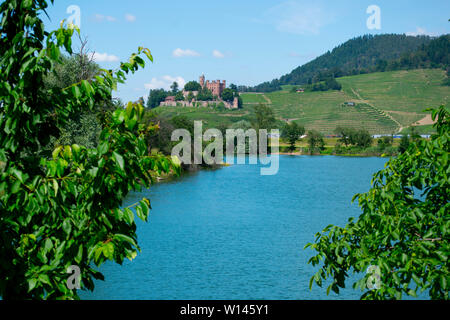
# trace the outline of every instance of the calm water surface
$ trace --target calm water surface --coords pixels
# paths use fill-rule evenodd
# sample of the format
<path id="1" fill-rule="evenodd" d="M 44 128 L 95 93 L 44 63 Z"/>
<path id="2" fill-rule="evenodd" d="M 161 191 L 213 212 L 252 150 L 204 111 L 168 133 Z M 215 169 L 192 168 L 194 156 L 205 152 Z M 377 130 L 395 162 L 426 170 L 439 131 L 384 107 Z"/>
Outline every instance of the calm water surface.
<path id="1" fill-rule="evenodd" d="M 350 202 L 354 194 L 369 190 L 372 174 L 383 168 L 387 158 L 355 158 L 324 156 L 280 156 L 280 172 L 273 176 L 260 176 L 259 165 L 236 165 L 213 171 L 202 171 L 171 182 L 159 184 L 144 192 L 132 194 L 126 201 L 125 206 L 146 197 L 150 198 L 153 209 L 148 223 L 138 223 L 138 239 L 142 251 L 133 262 L 126 261 L 122 266 L 111 263 L 104 264 L 101 269 L 106 278 L 105 282 L 97 281 L 94 293 L 81 293 L 83 299 L 200 299 L 358 299 L 362 292 L 351 289 L 351 284 L 339 295 L 326 296 L 325 289 L 315 288 L 310 292 L 308 285 L 314 270 L 307 262 L 314 252 L 309 249 L 302 250 L 306 243 L 314 241 L 314 234 L 330 224 L 344 225 L 349 217 L 357 217 L 360 213 L 358 206 Z"/>

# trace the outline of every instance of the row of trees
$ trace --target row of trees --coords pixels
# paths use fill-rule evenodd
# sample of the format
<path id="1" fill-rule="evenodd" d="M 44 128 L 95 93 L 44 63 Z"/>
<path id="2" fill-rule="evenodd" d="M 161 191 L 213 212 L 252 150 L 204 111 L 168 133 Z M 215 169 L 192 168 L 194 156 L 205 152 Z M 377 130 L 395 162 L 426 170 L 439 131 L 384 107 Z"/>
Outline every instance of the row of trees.
<path id="1" fill-rule="evenodd" d="M 342 137 L 338 140 L 346 146 L 346 147 L 350 145 L 356 146 L 362 148 L 366 148 L 372 145 L 373 141 L 372 135 L 366 130 L 362 129 L 358 129 L 343 127 L 337 127 L 335 131 L 338 136 Z"/>
<path id="2" fill-rule="evenodd" d="M 308 84 L 301 87 L 306 91 L 312 92 L 319 91 L 324 91 L 335 90 L 339 91 L 342 89 L 342 85 L 333 77 L 327 77 L 322 80 L 317 80 L 317 82 L 313 82 L 312 84 Z M 296 86 L 291 87 L 291 92 L 296 92 L 296 90 L 300 87 Z"/>
<path id="3" fill-rule="evenodd" d="M 427 36 L 411 36 L 391 34 L 383 35 L 368 35 L 352 39 L 317 58 L 295 69 L 290 73 L 269 82 L 265 82 L 254 87 L 241 87 L 245 91 L 268 92 L 280 90 L 282 85 L 303 85 L 312 84 L 330 78 L 384 71 L 418 68 L 448 68 L 449 46 L 449 34 L 434 39 Z"/>

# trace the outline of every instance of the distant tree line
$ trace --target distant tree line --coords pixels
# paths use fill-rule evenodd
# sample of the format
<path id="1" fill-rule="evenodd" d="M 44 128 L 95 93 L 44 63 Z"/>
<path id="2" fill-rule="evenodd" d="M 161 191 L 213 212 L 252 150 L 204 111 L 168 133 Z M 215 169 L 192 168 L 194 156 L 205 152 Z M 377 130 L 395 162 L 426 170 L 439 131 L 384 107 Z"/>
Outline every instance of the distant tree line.
<path id="1" fill-rule="evenodd" d="M 367 35 L 352 39 L 308 63 L 296 68 L 290 73 L 272 81 L 262 83 L 253 87 L 239 86 L 238 89 L 242 92 L 270 92 L 280 90 L 282 85 L 310 85 L 327 79 L 374 72 L 420 68 L 443 68 L 448 69 L 449 51 L 449 34 L 434 38 L 427 36 L 410 36 L 394 34 L 386 34 L 384 35 Z M 445 84 L 450 83 L 447 77 Z M 321 86 L 317 85 L 318 91 Z"/>

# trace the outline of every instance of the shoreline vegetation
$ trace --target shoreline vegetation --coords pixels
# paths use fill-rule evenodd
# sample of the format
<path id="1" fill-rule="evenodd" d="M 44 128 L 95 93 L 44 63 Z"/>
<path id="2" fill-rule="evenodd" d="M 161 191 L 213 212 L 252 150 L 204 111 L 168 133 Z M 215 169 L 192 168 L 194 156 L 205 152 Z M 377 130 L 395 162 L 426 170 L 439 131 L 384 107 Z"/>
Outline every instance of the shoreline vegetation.
<path id="1" fill-rule="evenodd" d="M 278 145 L 279 152 L 271 152 L 271 145 L 274 145 L 274 139 L 270 138 L 267 155 L 304 156 L 326 156 L 349 157 L 363 157 L 361 158 L 376 157 L 385 158 L 396 157 L 406 150 L 411 143 L 430 139 L 421 138 L 414 130 L 400 138 L 394 138 L 391 136 L 386 136 L 376 139 L 370 137 L 364 147 L 352 145 L 349 141 L 347 146 L 343 145 L 343 137 L 327 137 L 319 136 L 320 143 L 316 146 L 312 147 L 308 137 L 296 140 L 294 145 L 290 145 L 289 139 L 284 138 L 280 138 Z M 181 175 L 193 173 L 202 170 L 214 170 L 230 166 L 230 164 L 224 162 L 220 164 L 209 165 L 203 164 L 182 164 Z M 154 182 L 170 181 L 176 177 L 173 173 L 165 173 L 158 176 L 154 176 Z M 246 157 L 248 154 L 248 144 L 246 147 Z"/>

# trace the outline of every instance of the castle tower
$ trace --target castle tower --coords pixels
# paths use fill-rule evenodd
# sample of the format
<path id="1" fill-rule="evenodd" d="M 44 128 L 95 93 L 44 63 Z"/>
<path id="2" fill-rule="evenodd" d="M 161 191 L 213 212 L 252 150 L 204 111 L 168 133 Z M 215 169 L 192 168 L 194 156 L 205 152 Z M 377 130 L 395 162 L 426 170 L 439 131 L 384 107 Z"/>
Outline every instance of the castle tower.
<path id="1" fill-rule="evenodd" d="M 203 74 L 201 77 L 200 75 L 199 82 L 202 88 L 204 87 L 205 83 L 205 77 Z"/>

